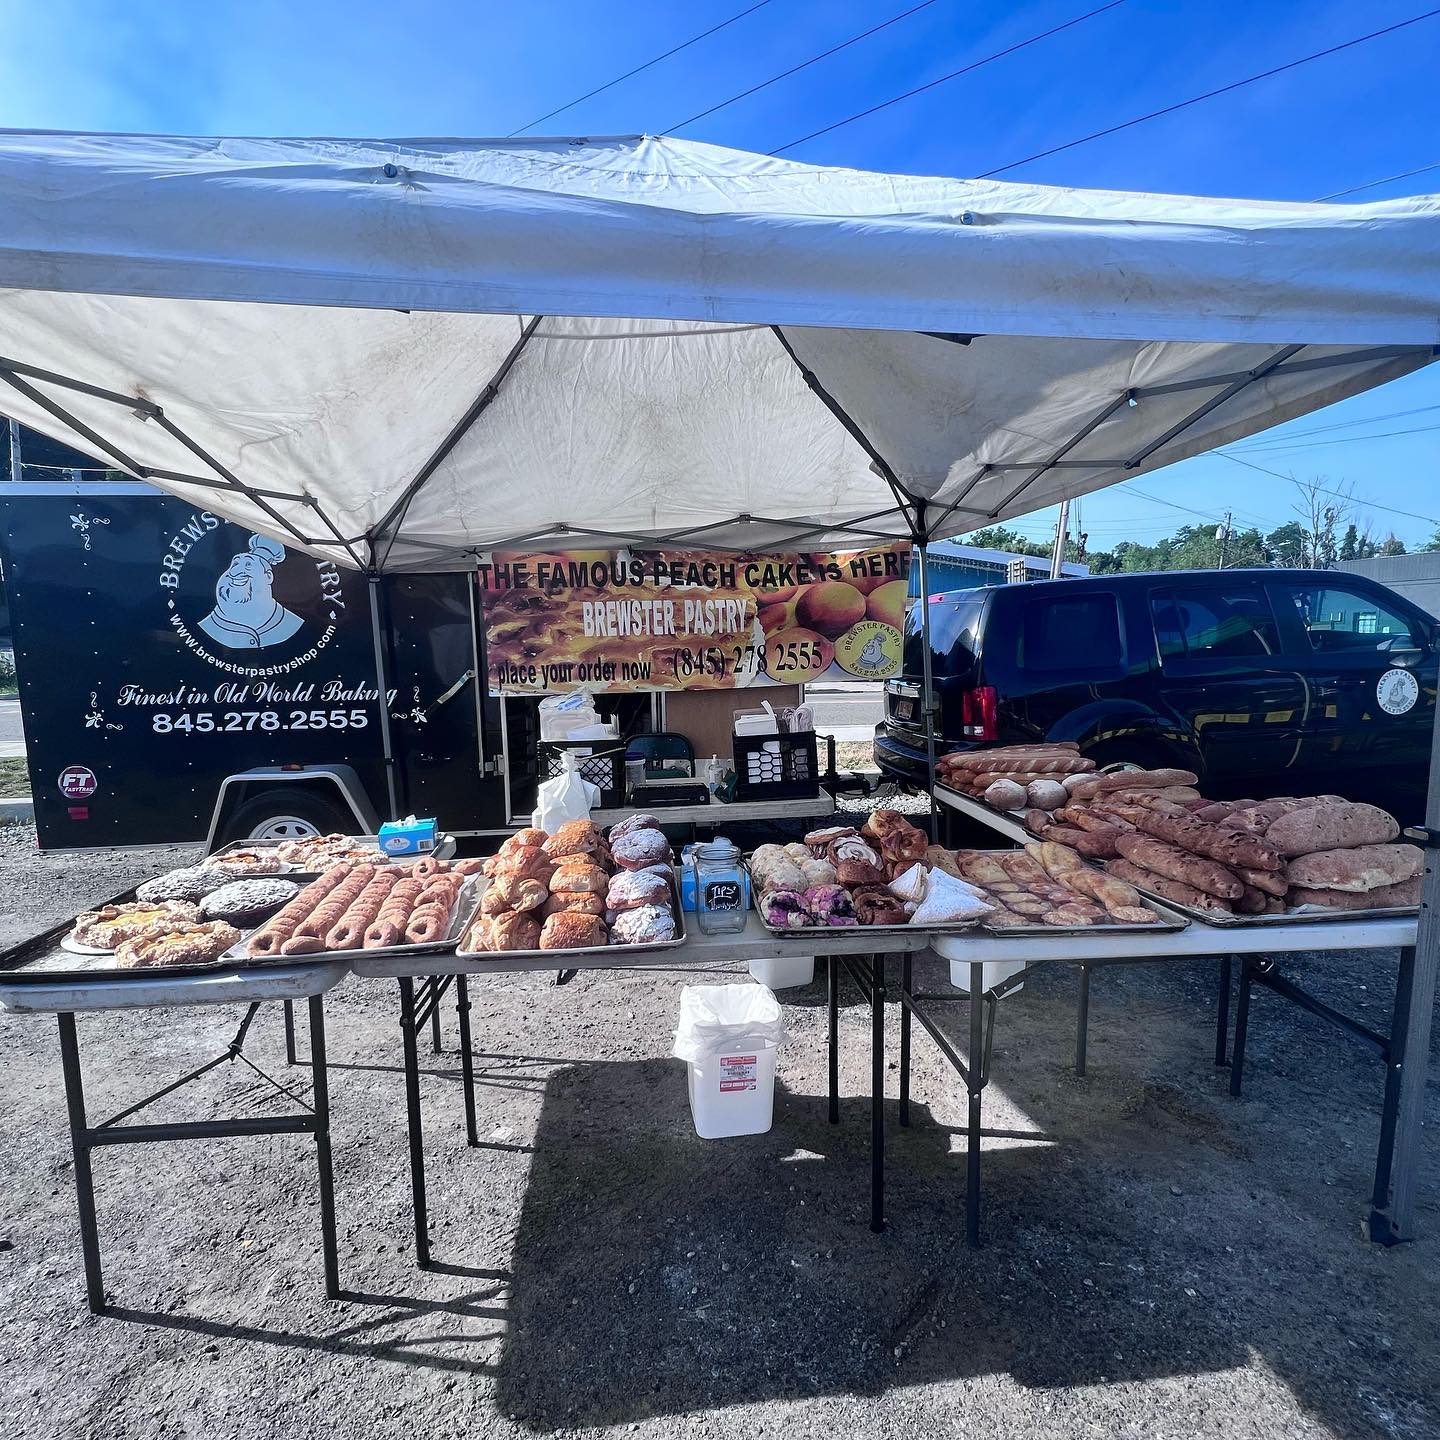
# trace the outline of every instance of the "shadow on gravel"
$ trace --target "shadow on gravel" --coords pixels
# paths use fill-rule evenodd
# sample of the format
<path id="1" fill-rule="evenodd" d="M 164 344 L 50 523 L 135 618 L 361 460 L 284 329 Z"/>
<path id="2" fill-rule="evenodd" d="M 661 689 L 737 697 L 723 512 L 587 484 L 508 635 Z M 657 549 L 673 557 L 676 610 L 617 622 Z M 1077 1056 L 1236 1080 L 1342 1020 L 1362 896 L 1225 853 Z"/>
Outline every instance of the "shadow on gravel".
<path id="1" fill-rule="evenodd" d="M 603 1425 L 784 1397 L 866 1394 L 1008 1370 L 1022 1385 L 1055 1387 L 1223 1370 L 1246 1363 L 1247 1347 L 1175 1286 L 1157 1292 L 1142 1263 L 1097 1270 L 1087 1249 L 1032 1245 L 1024 1230 L 992 1249 L 968 1250 L 964 1243 L 963 1148 L 917 1104 L 909 1131 L 889 1130 L 889 1233 L 868 1232 L 868 1101 L 847 1102 L 838 1128 L 826 1123 L 824 1098 L 777 1091 L 775 1128 L 765 1136 L 718 1142 L 700 1141 L 673 1100 L 678 1077 L 673 1062 L 651 1060 L 561 1069 L 548 1084 L 515 1245 L 514 1320 L 499 1365 L 497 1398 L 503 1412 L 532 1427 Z M 1073 1178 L 1044 1138 L 1022 1132 L 1041 1143 L 987 1153 L 987 1188 L 1024 1192 L 1028 1210 L 1054 1215 L 1059 1226 L 1079 1223 Z M 1144 1257 L 1146 1217 L 1122 1208 L 1108 1211 L 1102 1186 L 1087 1194 L 1082 1224 L 1116 1260 Z"/>

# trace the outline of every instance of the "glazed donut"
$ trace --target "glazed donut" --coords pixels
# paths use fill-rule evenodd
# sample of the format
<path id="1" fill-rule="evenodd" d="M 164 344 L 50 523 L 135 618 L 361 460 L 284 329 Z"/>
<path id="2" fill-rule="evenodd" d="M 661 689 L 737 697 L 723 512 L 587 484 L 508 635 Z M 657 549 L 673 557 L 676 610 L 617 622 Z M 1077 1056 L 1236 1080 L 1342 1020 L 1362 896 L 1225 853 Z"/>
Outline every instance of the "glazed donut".
<path id="1" fill-rule="evenodd" d="M 448 916 L 443 916 L 434 906 L 417 911 L 411 917 L 405 929 L 405 937 L 407 941 L 418 944 L 435 942 L 443 938 L 448 922 Z"/>
<path id="2" fill-rule="evenodd" d="M 357 920 L 343 920 L 323 937 L 326 950 L 352 950 L 362 948 L 362 943 L 370 922 L 361 923 Z"/>
<path id="3" fill-rule="evenodd" d="M 284 941 L 280 948 L 280 953 L 285 956 L 314 954 L 323 951 L 323 943 L 319 937 L 297 935 Z"/>
<path id="4" fill-rule="evenodd" d="M 440 903 L 448 906 L 453 904 L 458 893 L 458 887 L 447 884 L 442 881 L 429 886 L 418 896 L 415 909 L 427 903 Z"/>
<path id="5" fill-rule="evenodd" d="M 391 921 L 378 919 L 365 930 L 361 949 L 387 948 L 402 943 L 404 935 L 400 926 Z"/>
<path id="6" fill-rule="evenodd" d="M 414 864 L 411 869 L 415 876 L 422 878 L 444 873 L 449 869 L 448 862 L 432 856 L 427 856 Z"/>

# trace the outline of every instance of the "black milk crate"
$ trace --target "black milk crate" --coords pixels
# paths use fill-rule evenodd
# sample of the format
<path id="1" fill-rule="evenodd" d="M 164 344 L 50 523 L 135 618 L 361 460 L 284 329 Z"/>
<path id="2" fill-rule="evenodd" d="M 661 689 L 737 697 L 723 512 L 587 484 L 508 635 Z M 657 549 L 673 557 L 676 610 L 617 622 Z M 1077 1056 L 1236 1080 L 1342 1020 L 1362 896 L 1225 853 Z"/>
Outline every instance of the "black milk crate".
<path id="1" fill-rule="evenodd" d="M 734 799 L 740 801 L 818 797 L 820 775 L 815 732 L 807 732 L 772 735 L 734 735 L 732 753 L 736 778 Z"/>
<path id="2" fill-rule="evenodd" d="M 564 771 L 563 755 L 567 751 L 586 751 L 590 753 L 577 757 L 577 768 L 582 778 L 599 787 L 600 793 L 598 804 L 600 808 L 614 808 L 625 804 L 625 742 L 582 740 L 540 742 L 538 749 L 542 781 L 559 777 Z"/>

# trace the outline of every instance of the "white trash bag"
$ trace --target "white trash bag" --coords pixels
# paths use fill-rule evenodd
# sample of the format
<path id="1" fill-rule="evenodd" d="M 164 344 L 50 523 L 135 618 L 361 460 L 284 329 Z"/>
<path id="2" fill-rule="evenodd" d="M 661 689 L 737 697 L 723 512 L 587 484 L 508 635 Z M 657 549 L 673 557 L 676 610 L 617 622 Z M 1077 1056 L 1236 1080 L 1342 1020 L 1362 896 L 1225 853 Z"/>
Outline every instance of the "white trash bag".
<path id="1" fill-rule="evenodd" d="M 680 1013 L 671 1053 L 687 1062 L 690 1105 L 697 1135 L 709 1139 L 763 1133 L 770 1130 L 773 1114 L 775 1052 L 787 1035 L 781 1007 L 773 993 L 762 985 L 738 983 L 718 986 L 685 986 L 681 993 Z"/>
<path id="2" fill-rule="evenodd" d="M 567 821 L 588 818 L 590 810 L 599 802 L 600 788 L 582 777 L 579 772 L 575 756 L 568 751 L 562 754 L 562 774 L 541 784 L 537 793 L 538 803 L 532 815 L 532 826 L 552 835 Z"/>

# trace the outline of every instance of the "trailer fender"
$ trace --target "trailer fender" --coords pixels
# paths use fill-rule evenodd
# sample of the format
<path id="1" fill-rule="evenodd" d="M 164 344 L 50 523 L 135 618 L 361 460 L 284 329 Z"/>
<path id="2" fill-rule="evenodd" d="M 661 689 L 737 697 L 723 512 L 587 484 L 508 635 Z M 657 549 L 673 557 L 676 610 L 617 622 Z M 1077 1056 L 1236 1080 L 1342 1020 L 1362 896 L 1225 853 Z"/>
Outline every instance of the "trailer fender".
<path id="1" fill-rule="evenodd" d="M 264 829 L 267 813 L 280 823 L 288 821 L 295 834 L 339 830 L 362 834 L 376 834 L 381 820 L 355 769 L 347 764 L 289 767 L 257 767 L 226 776 L 218 789 L 206 842 L 206 852 L 232 838 L 247 838 Z M 245 834 L 230 835 L 238 820 Z"/>

